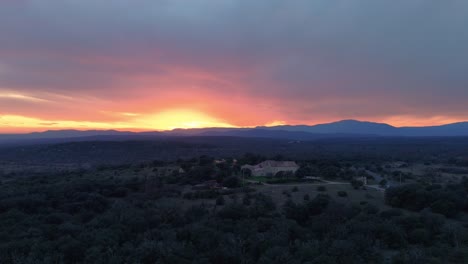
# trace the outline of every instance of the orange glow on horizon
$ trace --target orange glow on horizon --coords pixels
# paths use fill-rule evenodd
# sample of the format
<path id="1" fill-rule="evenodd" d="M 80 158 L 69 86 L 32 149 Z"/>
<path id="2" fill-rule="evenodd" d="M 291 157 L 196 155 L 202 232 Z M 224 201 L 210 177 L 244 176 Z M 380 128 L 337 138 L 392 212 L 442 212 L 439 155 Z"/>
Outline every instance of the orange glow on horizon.
<path id="1" fill-rule="evenodd" d="M 161 131 L 177 129 L 207 128 L 212 127 L 229 127 L 233 128 L 237 127 L 252 128 L 258 126 L 268 126 L 266 127 L 285 125 L 312 125 L 328 123 L 338 121 L 339 119 L 322 120 L 313 122 L 295 120 L 293 123 L 286 120 L 278 120 L 274 119 L 264 123 L 259 123 L 255 125 L 250 125 L 233 122 L 229 122 L 229 118 L 223 119 L 198 110 L 175 108 L 154 113 L 122 112 L 104 112 L 114 118 L 107 121 L 65 120 L 54 120 L 18 115 L 0 115 L 0 133 L 24 133 L 51 130 L 71 129 L 82 130 L 121 130 L 138 132 L 145 131 Z M 411 126 L 433 126 L 459 122 L 463 122 L 463 119 L 452 118 L 443 116 L 437 116 L 428 118 L 424 118 L 412 116 L 393 116 L 388 118 L 363 120 L 361 121 L 367 121 L 385 123 L 396 127 Z"/>
<path id="2" fill-rule="evenodd" d="M 217 127 L 237 127 L 233 125 L 200 112 L 196 111 L 181 109 L 173 109 L 153 114 L 119 113 L 123 116 L 130 119 L 114 122 L 75 121 L 65 120 L 45 120 L 37 118 L 14 115 L 0 115 L 0 133 L 19 133 L 47 130 L 72 129 L 83 130 L 100 129 L 104 130 L 109 129 L 136 131 L 159 131 L 170 130 L 178 128 L 187 129 L 194 128 Z"/>

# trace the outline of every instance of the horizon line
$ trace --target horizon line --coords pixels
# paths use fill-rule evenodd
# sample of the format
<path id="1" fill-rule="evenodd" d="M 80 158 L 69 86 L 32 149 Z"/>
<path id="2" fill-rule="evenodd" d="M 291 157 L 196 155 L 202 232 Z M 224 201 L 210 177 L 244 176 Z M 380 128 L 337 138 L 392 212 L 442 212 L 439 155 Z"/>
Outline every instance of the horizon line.
<path id="1" fill-rule="evenodd" d="M 162 130 L 152 129 L 128 128 L 118 128 L 110 129 L 90 128 L 84 129 L 74 128 L 50 129 L 33 131 L 29 132 L 9 133 L 4 133 L 0 132 L 0 135 L 28 135 L 36 133 L 56 132 L 65 131 L 75 131 L 79 132 L 96 131 L 103 132 L 108 131 L 112 131 L 124 133 L 126 132 L 131 133 L 140 133 L 159 132 L 157 133 L 169 132 L 179 130 L 183 130 L 187 131 L 191 130 L 208 129 L 244 129 L 267 128 L 283 127 L 287 126 L 294 127 L 305 126 L 312 127 L 320 125 L 326 125 L 348 121 L 352 121 L 362 123 L 368 123 L 386 125 L 390 126 L 394 128 L 419 128 L 438 127 L 455 124 L 468 123 L 468 121 L 461 121 L 457 122 L 447 123 L 436 125 L 412 126 L 397 126 L 389 124 L 390 123 L 369 121 L 354 119 L 343 119 L 341 120 L 333 121 L 325 123 L 319 123 L 311 125 L 303 124 L 286 124 L 270 125 L 242 126 L 209 126 L 205 127 L 183 128 L 175 128 Z"/>

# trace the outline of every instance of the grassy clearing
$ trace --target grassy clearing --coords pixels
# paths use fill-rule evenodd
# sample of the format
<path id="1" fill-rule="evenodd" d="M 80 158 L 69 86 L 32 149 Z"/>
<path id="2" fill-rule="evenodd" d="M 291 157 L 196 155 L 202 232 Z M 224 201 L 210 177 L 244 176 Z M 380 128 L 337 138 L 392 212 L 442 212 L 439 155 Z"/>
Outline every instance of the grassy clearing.
<path id="1" fill-rule="evenodd" d="M 271 196 L 277 204 L 283 204 L 286 200 L 291 199 L 296 202 L 301 202 L 306 194 L 313 198 L 318 194 L 327 194 L 338 202 L 352 204 L 350 203 L 360 204 L 361 202 L 365 202 L 373 204 L 380 208 L 381 210 L 385 210 L 391 208 L 384 204 L 384 193 L 375 189 L 367 188 L 367 190 L 355 190 L 350 184 L 325 184 L 321 185 L 313 184 L 305 184 L 297 183 L 299 184 L 277 185 L 265 185 L 256 187 L 258 191 Z M 340 197 L 337 195 L 338 191 L 344 191 L 347 193 L 347 197 Z M 326 191 L 318 191 L 317 186 L 326 186 Z M 295 186 L 299 187 L 297 192 L 292 191 Z M 284 194 L 285 192 L 289 193 L 290 197 Z"/>
<path id="2" fill-rule="evenodd" d="M 246 181 L 250 181 L 261 182 L 263 183 L 268 181 L 272 179 L 264 176 L 252 176 L 247 178 L 246 177 Z"/>

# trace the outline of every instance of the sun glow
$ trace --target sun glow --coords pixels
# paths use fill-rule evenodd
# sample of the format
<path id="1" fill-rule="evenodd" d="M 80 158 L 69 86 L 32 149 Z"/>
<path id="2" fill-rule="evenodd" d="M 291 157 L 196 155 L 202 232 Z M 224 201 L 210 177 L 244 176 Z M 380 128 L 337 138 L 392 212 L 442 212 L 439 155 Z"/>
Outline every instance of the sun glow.
<path id="1" fill-rule="evenodd" d="M 215 127 L 235 127 L 230 124 L 217 119 L 210 116 L 201 112 L 196 111 L 192 110 L 178 109 L 179 110 L 169 110 L 158 113 L 154 115 L 147 116 L 143 118 L 135 121 L 137 122 L 145 124 L 145 127 L 151 127 L 155 129 L 162 130 L 169 130 L 179 128 L 187 129 L 192 128 Z"/>

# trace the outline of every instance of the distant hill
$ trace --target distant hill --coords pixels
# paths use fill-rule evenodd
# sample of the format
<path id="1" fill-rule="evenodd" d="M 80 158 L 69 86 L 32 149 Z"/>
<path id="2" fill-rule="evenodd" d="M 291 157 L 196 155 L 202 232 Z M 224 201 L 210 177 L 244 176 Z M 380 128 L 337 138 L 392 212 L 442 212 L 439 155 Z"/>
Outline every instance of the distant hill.
<path id="1" fill-rule="evenodd" d="M 352 120 L 343 120 L 336 122 L 316 125 L 310 126 L 305 125 L 291 126 L 288 125 L 271 127 L 258 127 L 264 129 L 269 129 L 291 131 L 300 131 L 312 133 L 327 134 L 359 134 L 370 135 L 368 134 L 377 135 L 392 135 L 399 129 L 387 124 L 379 123 L 367 122 Z"/>
<path id="2" fill-rule="evenodd" d="M 366 137 L 437 137 L 468 136 L 468 122 L 456 123 L 438 126 L 420 127 L 396 127 L 382 123 L 367 122 L 354 120 L 344 120 L 336 122 L 309 126 L 307 125 L 288 125 L 269 127 L 243 128 L 212 128 L 190 129 L 177 129 L 169 131 L 157 132 L 134 132 L 111 130 L 90 130 L 86 131 L 72 130 L 55 130 L 25 134 L 0 134 L 0 144 L 5 145 L 22 144 L 49 143 L 94 140 L 104 141 L 115 140 L 133 140 L 155 138 L 185 136 L 224 136 L 300 140 L 311 140 L 331 138 Z"/>
<path id="3" fill-rule="evenodd" d="M 468 122 L 456 123 L 438 126 L 418 127 L 395 127 L 387 124 L 381 123 L 368 122 L 353 120 L 344 120 L 326 124 L 322 124 L 310 126 L 304 125 L 292 126 L 258 127 L 262 129 L 293 131 L 302 131 L 311 133 L 332 134 L 354 134 L 367 135 L 390 136 L 416 136 L 420 137 L 429 136 L 468 136 Z"/>
<path id="4" fill-rule="evenodd" d="M 221 136 L 244 137 L 269 138 L 274 139 L 304 140 L 314 140 L 332 138 L 345 138 L 367 136 L 373 136 L 366 134 L 360 134 L 338 133 L 313 133 L 305 131 L 299 131 L 281 129 L 269 128 L 256 128 L 252 129 L 234 129 L 227 131 L 206 131 L 199 135 L 206 136 Z"/>

